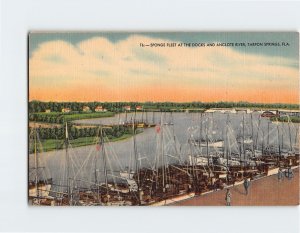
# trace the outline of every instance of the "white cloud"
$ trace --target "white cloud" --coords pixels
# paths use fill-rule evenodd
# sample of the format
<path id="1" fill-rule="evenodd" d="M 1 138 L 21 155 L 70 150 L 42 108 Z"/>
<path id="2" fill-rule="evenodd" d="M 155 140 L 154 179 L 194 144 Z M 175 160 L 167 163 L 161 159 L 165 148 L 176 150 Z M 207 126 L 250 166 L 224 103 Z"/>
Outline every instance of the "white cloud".
<path id="1" fill-rule="evenodd" d="M 45 88 L 68 88 L 80 85 L 95 87 L 100 86 L 117 93 L 118 89 L 129 88 L 143 89 L 148 86 L 161 88 L 174 86 L 186 90 L 190 88 L 224 89 L 231 91 L 247 90 L 252 91 L 258 88 L 267 90 L 279 88 L 298 93 L 298 70 L 295 66 L 295 61 L 286 58 L 262 56 L 251 54 L 242 53 L 228 47 L 205 47 L 193 48 L 181 47 L 173 48 L 165 47 L 161 48 L 139 47 L 140 42 L 147 44 L 152 42 L 167 43 L 171 41 L 140 36 L 131 36 L 124 40 L 114 43 L 104 38 L 98 37 L 92 38 L 73 45 L 64 41 L 52 41 L 41 44 L 32 54 L 30 61 L 30 90 Z"/>

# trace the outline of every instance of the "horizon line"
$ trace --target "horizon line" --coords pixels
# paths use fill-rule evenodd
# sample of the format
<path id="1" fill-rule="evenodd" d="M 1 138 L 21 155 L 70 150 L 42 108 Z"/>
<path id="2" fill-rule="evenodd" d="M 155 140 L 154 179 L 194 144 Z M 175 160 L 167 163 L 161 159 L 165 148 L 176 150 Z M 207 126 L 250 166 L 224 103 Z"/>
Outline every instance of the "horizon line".
<path id="1" fill-rule="evenodd" d="M 58 101 L 60 100 L 54 101 L 51 100 L 47 101 L 43 100 L 39 100 L 33 99 L 35 100 L 30 100 L 27 102 L 34 102 L 32 101 L 41 102 L 66 103 L 70 102 L 77 103 L 90 103 L 94 102 L 107 103 L 122 103 L 120 102 L 129 103 L 135 102 L 140 103 L 205 103 L 203 104 L 210 103 L 239 103 L 258 104 L 265 104 L 269 105 L 276 104 L 297 105 L 299 105 L 300 107 L 300 101 L 297 103 L 292 103 L 274 102 L 269 103 L 265 102 L 258 102 L 240 101 L 213 101 L 209 102 L 195 101 L 101 101 L 97 100 L 89 101 Z"/>

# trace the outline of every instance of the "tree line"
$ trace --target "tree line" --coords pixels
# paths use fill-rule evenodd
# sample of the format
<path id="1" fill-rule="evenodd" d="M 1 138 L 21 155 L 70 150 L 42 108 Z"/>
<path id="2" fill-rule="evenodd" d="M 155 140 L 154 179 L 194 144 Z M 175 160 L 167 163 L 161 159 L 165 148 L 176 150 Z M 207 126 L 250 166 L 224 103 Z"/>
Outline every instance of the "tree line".
<path id="1" fill-rule="evenodd" d="M 147 102 L 144 104 L 144 108 L 158 108 L 156 109 L 165 108 L 174 108 L 172 109 L 181 108 L 185 109 L 192 108 L 200 108 L 204 109 L 217 108 L 260 108 L 289 109 L 298 109 L 300 105 L 296 104 L 272 103 L 273 104 L 261 103 L 239 102 L 225 102 L 219 101 L 221 102 L 187 102 L 183 103 L 169 102 Z"/>
<path id="2" fill-rule="evenodd" d="M 50 102 L 34 101 L 30 101 L 28 107 L 29 113 L 44 112 L 48 109 L 52 112 L 61 112 L 63 108 L 69 108 L 74 112 L 83 112 L 83 108 L 84 106 L 88 106 L 93 113 L 95 111 L 96 106 L 101 106 L 109 111 L 116 112 L 120 112 L 124 110 L 124 106 L 131 106 L 131 108 L 136 108 L 134 107 L 140 104 L 137 102 L 125 103 L 127 102 Z"/>
<path id="3" fill-rule="evenodd" d="M 272 103 L 274 104 L 260 103 L 238 102 L 186 102 L 182 103 L 172 102 L 50 102 L 34 101 L 30 101 L 28 107 L 29 113 L 40 112 L 45 112 L 47 108 L 52 112 L 61 112 L 63 108 L 69 108 L 75 112 L 82 112 L 83 107 L 87 106 L 93 111 L 97 106 L 101 106 L 109 111 L 116 112 L 120 112 L 124 111 L 124 106 L 130 106 L 132 110 L 137 106 L 141 105 L 145 109 L 158 109 L 163 110 L 170 109 L 203 108 L 203 109 L 216 108 L 247 108 L 245 107 L 254 108 L 271 108 L 294 109 L 298 109 L 300 105 L 296 104 Z"/>
<path id="4" fill-rule="evenodd" d="M 43 140 L 50 139 L 54 139 L 61 140 L 65 138 L 65 128 L 63 127 L 55 127 L 57 126 L 50 128 L 46 128 L 40 127 L 36 128 L 37 132 L 39 136 L 39 139 Z M 78 128 L 73 126 L 69 126 L 68 129 L 69 135 L 69 139 L 71 140 L 84 137 L 94 137 L 99 136 L 99 129 L 98 127 L 94 127 Z M 106 128 L 104 129 L 105 137 L 106 135 L 109 139 L 116 138 L 123 136 L 125 134 L 132 134 L 132 129 L 131 127 L 121 126 L 114 126 L 111 128 Z M 33 129 L 29 127 L 29 135 L 31 135 Z"/>
<path id="5" fill-rule="evenodd" d="M 50 123 L 63 124 L 65 121 L 64 115 L 56 115 L 50 114 L 52 115 L 46 114 L 29 114 L 29 120 L 32 121 L 45 122 Z"/>

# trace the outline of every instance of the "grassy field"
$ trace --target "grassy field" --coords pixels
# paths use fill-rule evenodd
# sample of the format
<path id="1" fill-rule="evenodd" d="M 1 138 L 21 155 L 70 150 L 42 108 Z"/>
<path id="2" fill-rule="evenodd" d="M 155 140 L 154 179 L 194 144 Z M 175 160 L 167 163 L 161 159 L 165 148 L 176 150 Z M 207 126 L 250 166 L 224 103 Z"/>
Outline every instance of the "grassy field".
<path id="1" fill-rule="evenodd" d="M 29 119 L 34 118 L 35 121 L 45 121 L 45 119 L 50 118 L 62 118 L 66 121 L 71 121 L 83 119 L 98 118 L 106 117 L 110 117 L 114 116 L 114 113 L 112 112 L 100 112 L 80 113 L 70 113 L 52 112 L 48 113 L 42 112 L 38 112 L 40 113 L 33 113 L 29 114 Z"/>
<path id="2" fill-rule="evenodd" d="M 42 142 L 43 151 L 50 151 L 63 148 L 63 140 L 51 139 L 45 139 L 47 140 L 42 140 L 41 144 Z M 96 144 L 97 142 L 95 137 L 82 137 L 84 138 L 79 138 L 72 140 L 70 140 L 70 143 L 72 147 L 77 147 L 91 145 Z M 130 138 L 133 135 L 131 134 L 125 134 L 117 138 L 115 137 L 109 138 L 104 141 L 108 142 L 106 141 L 113 142 L 123 140 Z"/>
<path id="3" fill-rule="evenodd" d="M 83 119 L 98 118 L 106 117 L 110 117 L 114 116 L 114 113 L 112 112 L 95 112 L 91 113 L 83 113 L 69 114 L 65 114 L 64 116 L 65 120 L 70 121 Z"/>

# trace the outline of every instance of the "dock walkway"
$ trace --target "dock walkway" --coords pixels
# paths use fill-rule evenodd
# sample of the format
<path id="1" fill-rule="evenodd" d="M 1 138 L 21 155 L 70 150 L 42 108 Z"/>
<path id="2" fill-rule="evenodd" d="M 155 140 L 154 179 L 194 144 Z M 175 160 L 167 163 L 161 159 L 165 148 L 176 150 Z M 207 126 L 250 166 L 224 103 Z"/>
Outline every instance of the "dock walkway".
<path id="1" fill-rule="evenodd" d="M 299 168 L 293 170 L 294 174 L 294 178 L 289 180 L 285 176 L 282 181 L 278 181 L 277 175 L 273 175 L 256 180 L 252 181 L 250 186 L 248 195 L 245 194 L 244 186 L 242 184 L 234 186 L 229 188 L 232 195 L 231 202 L 232 206 L 273 206 L 280 205 L 278 206 L 289 205 L 299 205 Z M 225 189 L 203 195 L 172 203 L 171 205 L 182 206 L 225 206 L 225 197 L 226 189 Z"/>

